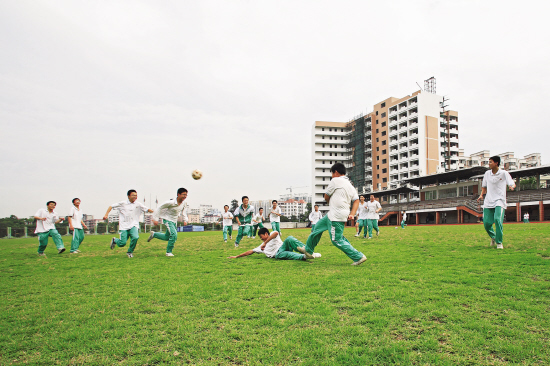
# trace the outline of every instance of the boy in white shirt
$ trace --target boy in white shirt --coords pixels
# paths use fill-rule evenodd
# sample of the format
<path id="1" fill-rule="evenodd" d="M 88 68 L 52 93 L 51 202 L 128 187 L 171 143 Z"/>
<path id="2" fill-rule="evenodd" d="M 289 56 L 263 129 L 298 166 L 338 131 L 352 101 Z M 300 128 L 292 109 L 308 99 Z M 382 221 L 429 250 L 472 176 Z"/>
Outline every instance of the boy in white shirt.
<path id="1" fill-rule="evenodd" d="M 272 231 L 277 231 L 281 234 L 280 226 L 280 222 L 281 210 L 279 206 L 278 208 L 278 204 L 277 200 L 273 200 L 272 203 L 272 208 L 270 214 L 270 222 L 272 227 Z"/>
<path id="2" fill-rule="evenodd" d="M 120 238 L 112 238 L 110 245 L 111 251 L 116 246 L 121 247 L 125 246 L 129 238 L 131 239 L 127 254 L 128 258 L 133 258 L 133 253 L 136 247 L 139 237 L 138 226 L 139 228 L 139 221 L 142 213 L 147 212 L 151 213 L 155 211 L 149 209 L 139 202 L 137 202 L 137 192 L 132 189 L 127 192 L 128 199 L 114 204 L 109 207 L 103 219 L 108 221 L 108 215 L 113 208 L 119 211 L 119 230 Z"/>
<path id="3" fill-rule="evenodd" d="M 402 211 L 402 215 L 401 228 L 404 229 L 406 228 L 404 227 L 408 225 L 406 223 L 407 213 L 404 211 Z"/>
<path id="4" fill-rule="evenodd" d="M 360 200 L 358 208 L 358 230 L 356 236 L 359 237 L 360 235 L 362 229 L 364 233 L 363 239 L 367 237 L 367 231 L 368 227 L 367 220 L 367 203 L 365 202 L 365 198 L 362 194 L 361 196 L 359 196 Z"/>
<path id="5" fill-rule="evenodd" d="M 179 188 L 177 191 L 177 195 L 176 199 L 171 199 L 165 202 L 153 212 L 153 224 L 158 226 L 160 218 L 162 219 L 167 229 L 164 234 L 157 232 L 151 231 L 147 241 L 149 242 L 154 238 L 162 240 L 167 242 L 166 256 L 171 257 L 175 256 L 172 252 L 177 238 L 177 229 L 176 225 L 178 217 L 182 214 L 184 221 L 184 225 L 187 225 L 188 219 L 186 214 L 187 206 L 188 208 L 187 202 L 184 202 L 189 192 L 184 188 Z"/>
<path id="6" fill-rule="evenodd" d="M 483 219 L 484 227 L 491 239 L 491 247 L 496 243 L 498 249 L 503 249 L 503 223 L 505 210 L 507 206 L 506 201 L 506 185 L 510 190 L 514 190 L 515 184 L 509 173 L 499 168 L 500 160 L 500 156 L 494 156 L 489 159 L 489 170 L 486 171 L 482 182 L 482 191 L 478 201 L 486 194 L 483 207 Z M 495 225 L 496 233 L 493 229 L 493 223 Z"/>
<path id="7" fill-rule="evenodd" d="M 254 207 L 249 204 L 249 198 L 246 196 L 242 196 L 242 205 L 237 208 L 234 212 L 234 216 L 239 226 L 237 237 L 235 243 L 235 248 L 238 247 L 243 236 L 247 236 L 251 226 L 250 225 L 252 217 L 254 211 Z"/>
<path id="8" fill-rule="evenodd" d="M 317 205 L 314 206 L 314 211 L 311 212 L 309 216 L 309 219 L 311 223 L 311 231 L 313 231 L 317 223 L 323 216 L 321 212 L 319 210 L 319 206 Z"/>
<path id="9" fill-rule="evenodd" d="M 529 223 L 529 214 L 527 213 L 525 213 L 523 218 L 523 222 L 525 223 Z"/>
<path id="10" fill-rule="evenodd" d="M 268 258 L 272 258 L 284 260 L 306 260 L 305 249 L 304 244 L 292 236 L 287 237 L 283 242 L 280 237 L 280 235 L 277 231 L 273 231 L 270 235 L 268 228 L 262 228 L 257 232 L 263 242 L 260 246 L 236 256 L 227 257 L 233 259 L 251 255 L 255 253 L 261 254 L 265 254 Z M 314 253 L 315 258 L 322 256 L 318 253 Z M 297 250 L 300 254 L 293 252 Z"/>
<path id="11" fill-rule="evenodd" d="M 334 246 L 343 251 L 348 257 L 354 261 L 351 265 L 359 265 L 367 259 L 365 255 L 355 249 L 343 235 L 345 224 L 347 220 L 353 219 L 359 204 L 359 198 L 356 190 L 345 175 L 347 170 L 344 165 L 340 163 L 336 163 L 331 167 L 332 179 L 328 186 L 327 190 L 324 197 L 329 205 L 329 213 L 317 222 L 315 229 L 309 236 L 306 243 L 306 252 L 305 254 L 308 259 L 314 258 L 311 256 L 324 231 L 329 231 L 330 239 Z"/>
<path id="12" fill-rule="evenodd" d="M 251 233 L 253 239 L 255 238 L 258 228 L 264 228 L 263 223 L 263 208 L 259 208 L 259 212 L 252 218 L 253 229 L 252 234 Z"/>
<path id="13" fill-rule="evenodd" d="M 228 205 L 224 205 L 224 213 L 222 213 L 222 216 L 220 220 L 222 220 L 223 226 L 223 236 L 224 242 L 227 242 L 228 236 L 232 239 L 232 226 L 233 214 L 229 211 L 229 207 Z"/>
<path id="14" fill-rule="evenodd" d="M 369 239 L 372 239 L 372 233 L 373 227 L 376 232 L 376 235 L 379 236 L 378 219 L 379 221 L 379 213 L 382 209 L 380 203 L 375 199 L 374 195 L 370 195 L 370 199 L 367 203 L 367 219 L 368 231 Z"/>
<path id="15" fill-rule="evenodd" d="M 65 249 L 61 236 L 55 228 L 55 224 L 59 223 L 63 221 L 54 210 L 56 206 L 56 201 L 47 201 L 47 209 L 39 209 L 34 216 L 36 220 L 36 228 L 35 232 L 38 236 L 39 243 L 38 252 L 38 256 L 45 256 L 44 252 L 47 246 L 50 235 L 51 236 L 58 250 L 58 254 L 64 253 Z"/>
<path id="16" fill-rule="evenodd" d="M 83 215 L 80 209 L 80 205 L 81 201 L 79 198 L 75 198 L 72 200 L 73 206 L 68 217 L 69 225 L 69 229 L 73 231 L 73 236 L 71 244 L 70 254 L 80 253 L 79 248 L 80 245 L 84 239 L 84 232 L 83 228 L 88 229 L 82 219 Z"/>

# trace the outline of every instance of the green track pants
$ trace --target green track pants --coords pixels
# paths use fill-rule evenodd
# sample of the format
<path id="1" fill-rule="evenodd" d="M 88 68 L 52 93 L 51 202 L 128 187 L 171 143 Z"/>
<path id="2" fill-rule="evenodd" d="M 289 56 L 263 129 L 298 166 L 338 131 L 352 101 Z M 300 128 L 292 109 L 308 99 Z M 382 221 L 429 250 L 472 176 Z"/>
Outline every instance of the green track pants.
<path id="1" fill-rule="evenodd" d="M 505 211 L 502 207 L 498 206 L 494 208 L 483 208 L 483 222 L 485 229 L 491 238 L 494 239 L 497 244 L 501 244 L 503 240 L 503 227 L 504 211 Z M 493 223 L 495 226 L 495 230 L 493 230 Z"/>
<path id="2" fill-rule="evenodd" d="M 237 237 L 235 243 L 238 244 L 239 244 L 243 236 L 247 236 L 249 235 L 249 231 L 251 228 L 251 226 L 249 225 L 240 225 L 238 230 Z"/>
<path id="3" fill-rule="evenodd" d="M 328 217 L 328 214 L 318 221 L 313 232 L 310 233 L 306 243 L 306 251 L 311 254 L 313 254 L 316 246 L 319 242 L 324 231 L 329 231 L 331 243 L 342 251 L 351 259 L 355 262 L 361 259 L 365 255 L 355 249 L 343 235 L 345 224 L 344 222 L 331 222 Z"/>
<path id="4" fill-rule="evenodd" d="M 281 234 L 280 225 L 280 223 L 278 222 L 271 222 L 272 231 L 276 231 L 280 233 L 278 234 Z"/>
<path id="5" fill-rule="evenodd" d="M 72 253 L 79 249 L 80 244 L 81 244 L 84 239 L 84 230 L 82 229 L 75 228 L 73 232 L 73 236 L 72 238 L 70 252 Z"/>
<path id="6" fill-rule="evenodd" d="M 164 224 L 165 224 L 167 229 L 165 233 L 161 233 L 157 232 L 154 233 L 154 237 L 155 239 L 159 239 L 164 241 L 168 241 L 167 246 L 166 253 L 172 253 L 175 243 L 177 239 L 177 233 L 176 224 L 173 222 L 166 220 L 164 220 Z"/>
<path id="7" fill-rule="evenodd" d="M 252 236 L 255 237 L 257 232 L 258 228 L 264 228 L 264 225 L 261 223 L 260 223 L 253 225 L 253 227 Z"/>
<path id="8" fill-rule="evenodd" d="M 362 229 L 364 233 L 364 237 L 368 236 L 367 235 L 368 221 L 367 219 L 359 219 L 358 222 L 358 230 L 357 235 L 360 235 L 361 231 Z"/>
<path id="9" fill-rule="evenodd" d="M 224 241 L 227 241 L 228 237 L 228 235 L 231 236 L 233 230 L 232 225 L 228 225 L 223 227 L 223 237 Z"/>
<path id="10" fill-rule="evenodd" d="M 58 250 L 64 248 L 64 246 L 61 235 L 60 235 L 56 229 L 52 229 L 47 232 L 37 233 L 39 242 L 38 253 L 43 253 L 47 246 L 50 235 L 51 236 Z"/>
<path id="11" fill-rule="evenodd" d="M 131 239 L 130 244 L 130 245 L 127 252 L 129 253 L 133 253 L 136 247 L 139 237 L 138 228 L 136 227 L 132 227 L 131 229 L 127 230 L 119 230 L 120 237 L 119 239 L 115 238 L 115 244 L 119 247 L 124 247 L 126 244 L 129 237 Z"/>
<path id="12" fill-rule="evenodd" d="M 304 254 L 294 252 L 297 247 L 304 247 L 304 244 L 295 238 L 290 236 L 284 240 L 283 245 L 279 249 L 277 253 L 274 258 L 284 260 L 304 260 L 305 256 Z"/>
<path id="13" fill-rule="evenodd" d="M 372 237 L 372 232 L 373 228 L 378 234 L 379 230 L 378 225 L 378 220 L 376 219 L 367 219 L 368 230 L 368 234 L 371 239 Z"/>
<path id="14" fill-rule="evenodd" d="M 402 219 L 401 224 L 401 228 L 403 228 L 404 229 L 407 225 L 404 219 L 403 221 Z"/>

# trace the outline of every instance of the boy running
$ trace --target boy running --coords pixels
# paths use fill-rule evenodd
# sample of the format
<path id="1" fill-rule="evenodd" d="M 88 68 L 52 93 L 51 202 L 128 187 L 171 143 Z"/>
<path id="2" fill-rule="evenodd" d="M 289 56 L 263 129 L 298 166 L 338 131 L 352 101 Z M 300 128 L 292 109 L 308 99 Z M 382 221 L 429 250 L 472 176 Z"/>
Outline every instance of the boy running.
<path id="1" fill-rule="evenodd" d="M 273 200 L 272 203 L 272 208 L 270 214 L 270 221 L 272 229 L 272 231 L 277 231 L 281 234 L 280 226 L 280 222 L 281 210 L 279 206 L 278 208 L 278 204 L 277 200 Z"/>
<path id="2" fill-rule="evenodd" d="M 379 236 L 378 219 L 379 221 L 379 213 L 382 209 L 380 204 L 376 199 L 375 201 L 374 195 L 370 195 L 370 199 L 367 203 L 367 222 L 369 239 L 372 239 L 372 229 L 376 230 L 376 235 Z"/>
<path id="3" fill-rule="evenodd" d="M 59 223 L 63 221 L 54 210 L 56 206 L 56 202 L 48 200 L 46 209 L 39 209 L 34 216 L 36 220 L 36 228 L 35 232 L 38 236 L 39 243 L 38 252 L 38 256 L 45 256 L 44 252 L 47 246 L 50 235 L 51 236 L 58 250 L 58 254 L 64 253 L 65 249 L 61 236 L 55 228 L 55 224 Z"/>
<path id="4" fill-rule="evenodd" d="M 222 217 L 221 218 L 223 225 L 223 236 L 224 242 L 227 242 L 228 236 L 229 233 L 229 238 L 232 239 L 232 228 L 233 222 L 232 224 L 233 214 L 229 211 L 229 207 L 228 205 L 224 205 L 224 213 L 222 213 Z"/>
<path id="5" fill-rule="evenodd" d="M 327 190 L 324 197 L 329 205 L 329 210 L 328 214 L 318 221 L 315 228 L 308 237 L 306 244 L 306 257 L 311 259 L 315 248 L 319 242 L 324 231 L 329 231 L 330 239 L 333 245 L 344 252 L 348 257 L 354 261 L 351 265 L 359 265 L 367 260 L 366 256 L 362 253 L 356 250 L 343 235 L 343 233 L 346 221 L 353 219 L 359 204 L 359 198 L 356 190 L 345 175 L 347 170 L 344 165 L 340 163 L 336 163 L 331 167 L 332 179 L 328 186 Z"/>
<path id="6" fill-rule="evenodd" d="M 253 227 L 252 238 L 254 239 L 256 235 L 258 228 L 264 228 L 263 223 L 263 208 L 259 208 L 259 212 L 252 218 Z"/>
<path id="7" fill-rule="evenodd" d="M 128 258 L 133 258 L 133 253 L 136 247 L 139 237 L 138 229 L 140 217 L 143 212 L 147 212 L 152 213 L 153 211 L 137 201 L 137 192 L 132 189 L 127 192 L 128 199 L 114 204 L 109 207 L 103 219 L 108 221 L 108 215 L 112 209 L 117 209 L 119 213 L 119 232 L 120 238 L 112 238 L 110 245 L 111 250 L 115 248 L 115 246 L 121 247 L 125 246 L 129 238 L 131 239 L 127 254 Z"/>
<path id="8" fill-rule="evenodd" d="M 364 233 L 363 238 L 367 238 L 367 230 L 368 226 L 367 221 L 367 213 L 368 215 L 367 203 L 365 202 L 365 198 L 362 194 L 361 196 L 359 196 L 360 200 L 358 208 L 358 224 L 359 222 L 358 230 L 356 236 L 359 237 L 361 232 L 362 229 Z"/>
<path id="9" fill-rule="evenodd" d="M 239 226 L 237 237 L 235 243 L 235 248 L 237 248 L 243 236 L 248 235 L 251 226 L 250 225 L 252 218 L 254 210 L 253 206 L 248 204 L 249 200 L 248 196 L 242 196 L 242 205 L 234 211 L 234 216 Z"/>
<path id="10" fill-rule="evenodd" d="M 313 231 L 317 223 L 323 216 L 321 212 L 319 210 L 319 206 L 317 205 L 314 206 L 314 211 L 311 212 L 309 216 L 309 219 L 311 223 L 311 231 Z"/>
<path id="11" fill-rule="evenodd" d="M 263 242 L 260 246 L 236 256 L 228 257 L 231 259 L 238 258 L 254 254 L 254 253 L 265 254 L 268 258 L 272 258 L 284 260 L 306 260 L 305 249 L 304 244 L 299 241 L 295 238 L 291 236 L 287 237 L 283 242 L 280 237 L 280 235 L 277 231 L 273 231 L 270 235 L 268 228 L 262 228 L 257 232 Z M 313 253 L 315 258 L 322 256 L 317 253 Z M 293 252 L 297 250 L 300 254 Z"/>
<path id="12" fill-rule="evenodd" d="M 68 217 L 69 225 L 69 229 L 73 231 L 73 236 L 71 244 L 70 254 L 80 253 L 79 247 L 84 239 L 84 232 L 83 227 L 88 230 L 88 228 L 82 220 L 83 216 L 79 206 L 80 206 L 81 201 L 79 198 L 75 198 L 72 200 L 73 206 Z"/>
<path id="13" fill-rule="evenodd" d="M 506 199 L 506 185 L 513 191 L 516 186 L 509 173 L 499 168 L 501 160 L 499 156 L 494 156 L 489 159 L 489 169 L 485 172 L 482 183 L 482 191 L 478 201 L 486 194 L 483 206 L 483 221 L 485 229 L 491 239 L 491 247 L 496 243 L 498 249 L 503 249 L 503 225 L 504 213 L 507 206 Z M 493 224 L 495 224 L 496 234 L 493 228 Z"/>
<path id="14" fill-rule="evenodd" d="M 166 257 L 174 257 L 172 251 L 177 238 L 177 230 L 176 225 L 178 217 L 182 214 L 184 221 L 184 225 L 187 225 L 188 219 L 186 212 L 188 206 L 186 201 L 184 202 L 187 197 L 188 191 L 184 188 L 179 188 L 177 191 L 177 195 L 176 199 L 170 199 L 156 209 L 153 214 L 153 224 L 158 225 L 161 218 L 168 229 L 164 234 L 152 231 L 151 232 L 147 242 L 149 242 L 154 238 L 167 241 Z"/>
<path id="15" fill-rule="evenodd" d="M 404 229 L 406 228 L 404 227 L 408 225 L 406 223 L 407 213 L 404 211 L 402 211 L 402 215 L 401 228 Z"/>

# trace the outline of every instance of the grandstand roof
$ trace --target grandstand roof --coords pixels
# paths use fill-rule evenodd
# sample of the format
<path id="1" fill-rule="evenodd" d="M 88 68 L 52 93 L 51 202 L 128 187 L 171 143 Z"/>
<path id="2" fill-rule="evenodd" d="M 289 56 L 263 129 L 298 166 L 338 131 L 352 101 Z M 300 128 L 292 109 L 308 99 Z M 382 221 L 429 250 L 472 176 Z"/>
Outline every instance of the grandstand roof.
<path id="1" fill-rule="evenodd" d="M 464 180 L 484 174 L 488 168 L 479 166 L 465 169 L 454 170 L 442 173 L 429 175 L 406 179 L 402 180 L 402 183 L 409 183 L 416 186 L 425 185 L 439 184 L 446 183 L 452 183 L 458 180 Z"/>
<path id="2" fill-rule="evenodd" d="M 418 192 L 418 189 L 411 188 L 406 186 L 405 186 L 400 187 L 391 189 L 375 191 L 367 193 L 361 194 L 359 195 L 364 195 L 368 198 L 371 194 L 375 196 L 376 197 L 387 195 L 405 193 L 414 192 Z"/>
<path id="3" fill-rule="evenodd" d="M 530 177 L 538 175 L 545 175 L 550 174 L 550 165 L 545 165 L 541 166 L 533 167 L 528 168 L 512 170 L 507 170 L 509 174 L 510 174 L 512 178 L 518 178 Z M 475 176 L 471 178 L 482 178 L 484 174 L 482 174 Z"/>

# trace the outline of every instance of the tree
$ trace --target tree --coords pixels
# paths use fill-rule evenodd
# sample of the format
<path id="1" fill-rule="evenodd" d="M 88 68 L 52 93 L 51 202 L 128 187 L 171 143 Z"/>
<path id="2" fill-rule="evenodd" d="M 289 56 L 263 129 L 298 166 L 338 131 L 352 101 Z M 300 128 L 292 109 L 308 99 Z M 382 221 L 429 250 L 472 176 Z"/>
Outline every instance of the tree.
<path id="1" fill-rule="evenodd" d="M 231 202 L 231 206 L 230 211 L 233 212 L 239 207 L 238 201 L 235 199 L 234 198 Z"/>
<path id="2" fill-rule="evenodd" d="M 308 220 L 309 218 L 309 216 L 312 211 L 312 205 L 311 203 L 307 203 L 305 212 L 301 217 L 300 216 L 301 220 L 299 220 L 304 222 Z"/>
<path id="3" fill-rule="evenodd" d="M 283 222 L 290 222 L 289 218 L 283 215 L 280 216 L 280 221 Z"/>

